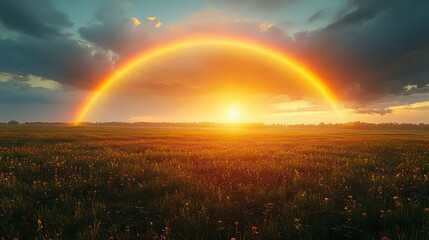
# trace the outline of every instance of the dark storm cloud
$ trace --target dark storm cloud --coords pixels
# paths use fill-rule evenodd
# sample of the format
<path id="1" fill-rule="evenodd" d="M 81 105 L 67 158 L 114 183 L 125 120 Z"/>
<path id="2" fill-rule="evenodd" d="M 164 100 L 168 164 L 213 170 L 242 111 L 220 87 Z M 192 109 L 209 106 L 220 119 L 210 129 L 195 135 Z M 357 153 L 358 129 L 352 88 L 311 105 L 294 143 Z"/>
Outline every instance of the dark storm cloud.
<path id="1" fill-rule="evenodd" d="M 403 87 L 408 84 L 426 85 L 429 80 L 419 77 L 429 72 L 429 56 L 427 52 L 429 44 L 429 2 L 424 0 L 402 1 L 367 1 L 352 1 L 344 15 L 327 27 L 311 32 L 302 32 L 295 34 L 295 46 L 294 51 L 304 59 L 309 60 L 312 67 L 322 74 L 330 83 L 343 93 L 343 98 L 363 102 L 374 100 L 386 95 L 403 92 Z"/>
<path id="2" fill-rule="evenodd" d="M 56 10 L 49 0 L 32 1 L 20 0 L 5 0 L 0 2 L 0 23 L 8 30 L 0 39 L 0 72 L 26 75 L 30 74 L 53 80 L 65 84 L 76 86 L 83 88 L 90 88 L 111 70 L 111 62 L 108 54 L 79 41 L 75 40 L 72 35 L 63 34 L 64 30 L 72 25 L 69 20 L 68 16 Z M 7 34 L 11 32 L 15 34 Z"/>
<path id="3" fill-rule="evenodd" d="M 130 28 L 132 27 L 129 20 L 122 19 L 117 22 L 105 23 L 103 22 L 99 25 L 92 26 L 88 27 L 83 27 L 79 29 L 79 33 L 82 38 L 96 44 L 102 48 L 111 50 L 118 54 L 122 55 L 126 55 L 129 48 L 130 50 L 130 44 L 134 45 L 132 39 L 133 37 Z"/>
<path id="4" fill-rule="evenodd" d="M 378 1 L 351 1 L 355 3 L 350 7 L 351 11 L 347 13 L 340 17 L 340 19 L 329 25 L 327 29 L 339 28 L 344 26 L 357 24 L 361 24 L 375 17 L 378 12 L 382 11 L 387 4 L 386 0 L 380 0 Z M 394 2 L 394 0 L 389 2 Z M 347 10 L 342 10 L 345 11 Z"/>
<path id="5" fill-rule="evenodd" d="M 142 19 L 142 24 L 137 26 L 134 25 L 132 21 L 132 16 L 128 16 L 127 13 L 131 5 L 125 1 L 115 0 L 106 0 L 108 1 L 103 1 L 95 13 L 94 16 L 96 23 L 88 26 L 79 28 L 78 32 L 82 38 L 95 44 L 107 50 L 111 50 L 123 58 L 127 56 L 143 49 L 147 46 L 149 42 L 153 41 L 152 37 L 156 37 L 155 27 L 156 21 L 147 21 L 146 19 Z"/>
<path id="6" fill-rule="evenodd" d="M 10 30 L 19 32 L 36 37 L 42 37 L 62 35 L 62 28 L 73 26 L 66 15 L 54 9 L 50 1 L 46 0 L 31 1 L 25 0 L 2 0 L 0 3 L 0 21 L 4 27 Z"/>
<path id="7" fill-rule="evenodd" d="M 92 48 L 79 43 L 72 39 L 61 37 L 54 37 L 49 39 L 27 38 L 20 38 L 15 40 L 9 39 L 0 39 L 0 71 L 25 75 L 30 74 L 36 75 L 45 78 L 52 79 L 61 83 L 87 88 L 92 86 L 110 71 L 110 62 L 105 53 L 101 52 L 95 52 Z"/>

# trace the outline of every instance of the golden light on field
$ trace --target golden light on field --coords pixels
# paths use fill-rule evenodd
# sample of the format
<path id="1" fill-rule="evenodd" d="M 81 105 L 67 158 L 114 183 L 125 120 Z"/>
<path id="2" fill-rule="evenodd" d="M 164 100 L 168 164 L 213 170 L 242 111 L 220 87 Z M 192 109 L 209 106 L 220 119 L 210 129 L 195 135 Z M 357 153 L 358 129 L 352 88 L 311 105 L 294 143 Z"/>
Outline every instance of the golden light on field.
<path id="1" fill-rule="evenodd" d="M 94 116 L 100 117 L 103 110 L 115 109 L 114 114 L 106 114 L 104 119 L 111 117 L 126 116 L 129 121 L 173 121 L 190 122 L 199 121 L 232 122 L 248 121 L 261 122 L 283 113 L 290 119 L 290 109 L 279 109 L 277 105 L 304 96 L 310 96 L 318 99 L 324 103 L 324 114 L 332 118 L 339 119 L 338 105 L 333 94 L 323 81 L 294 59 L 275 49 L 249 40 L 220 37 L 202 37 L 181 40 L 161 45 L 143 52 L 127 62 L 110 76 L 103 80 L 78 110 L 73 122 L 77 124 L 83 121 L 94 120 Z M 317 104 L 310 103 L 301 105 L 293 111 L 304 111 L 308 108 L 313 108 Z M 229 105 L 237 100 L 244 106 Z M 246 107 L 246 117 L 244 114 L 244 107 Z M 133 107 L 133 111 L 125 111 Z M 125 101 L 135 96 L 133 100 Z M 168 108 L 164 112 L 161 108 Z"/>

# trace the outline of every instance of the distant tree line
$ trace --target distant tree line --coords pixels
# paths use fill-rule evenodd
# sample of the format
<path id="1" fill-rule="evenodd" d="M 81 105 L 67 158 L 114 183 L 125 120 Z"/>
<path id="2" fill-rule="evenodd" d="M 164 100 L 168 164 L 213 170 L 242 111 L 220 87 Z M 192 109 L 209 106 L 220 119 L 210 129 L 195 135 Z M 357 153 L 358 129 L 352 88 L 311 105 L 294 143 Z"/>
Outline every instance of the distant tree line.
<path id="1" fill-rule="evenodd" d="M 318 124 L 275 124 L 253 123 L 226 123 L 204 122 L 193 122 L 189 123 L 177 122 L 104 122 L 84 122 L 79 125 L 84 126 L 122 126 L 145 127 L 199 127 L 203 128 L 212 127 L 232 127 L 255 128 L 303 128 L 310 129 L 314 128 L 321 129 L 373 129 L 421 130 L 429 130 L 429 124 L 419 123 L 420 124 L 406 123 L 368 123 L 356 121 L 357 122 L 339 123 L 326 123 L 322 122 Z M 0 125 L 53 125 L 60 125 L 64 126 L 71 125 L 70 123 L 58 122 L 28 122 L 20 123 L 16 120 L 12 120 L 7 122 L 0 122 Z"/>
<path id="2" fill-rule="evenodd" d="M 19 121 L 15 120 L 11 120 L 7 122 L 0 122 L 0 125 L 70 125 L 69 123 L 59 122 L 26 122 L 20 123 Z"/>
<path id="3" fill-rule="evenodd" d="M 420 123 L 416 124 L 410 123 L 368 123 L 356 121 L 357 122 L 339 123 L 334 124 L 330 123 L 324 123 L 322 122 L 318 124 L 303 124 L 287 125 L 287 127 L 304 128 L 323 128 L 330 129 L 328 128 L 337 129 L 393 129 L 402 130 L 400 129 L 407 130 L 429 130 L 429 124 Z"/>

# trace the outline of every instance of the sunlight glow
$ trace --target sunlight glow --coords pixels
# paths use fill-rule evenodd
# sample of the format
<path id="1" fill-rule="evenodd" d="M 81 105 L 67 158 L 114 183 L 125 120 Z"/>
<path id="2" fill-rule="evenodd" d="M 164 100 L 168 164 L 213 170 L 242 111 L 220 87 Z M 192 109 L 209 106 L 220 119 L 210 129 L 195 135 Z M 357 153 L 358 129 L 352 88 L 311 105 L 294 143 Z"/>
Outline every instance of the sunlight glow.
<path id="1" fill-rule="evenodd" d="M 240 116 L 240 111 L 237 107 L 233 106 L 232 106 L 227 109 L 227 116 L 229 120 L 230 121 L 234 121 L 234 122 L 239 120 Z"/>

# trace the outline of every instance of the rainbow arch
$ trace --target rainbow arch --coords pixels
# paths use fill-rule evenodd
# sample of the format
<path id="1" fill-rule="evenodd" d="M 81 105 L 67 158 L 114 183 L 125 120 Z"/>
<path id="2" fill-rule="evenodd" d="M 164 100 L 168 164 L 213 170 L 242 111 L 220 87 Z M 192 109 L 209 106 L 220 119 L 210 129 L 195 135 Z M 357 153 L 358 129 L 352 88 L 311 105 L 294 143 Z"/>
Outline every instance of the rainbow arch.
<path id="1" fill-rule="evenodd" d="M 175 51 L 191 48 L 200 47 L 232 47 L 249 51 L 279 62 L 299 73 L 323 95 L 329 103 L 334 111 L 338 114 L 339 108 L 336 102 L 335 96 L 323 81 L 304 66 L 289 56 L 280 51 L 262 44 L 251 41 L 236 38 L 214 37 L 197 37 L 199 38 L 183 39 L 166 43 L 160 45 L 144 51 L 128 61 L 107 77 L 94 89 L 92 96 L 85 100 L 81 106 L 77 110 L 73 119 L 73 124 L 78 125 L 83 122 L 86 116 L 105 90 L 112 86 L 118 78 L 138 65 L 154 59 L 163 55 L 171 53 Z"/>

